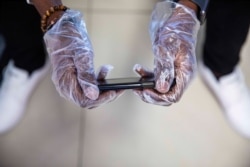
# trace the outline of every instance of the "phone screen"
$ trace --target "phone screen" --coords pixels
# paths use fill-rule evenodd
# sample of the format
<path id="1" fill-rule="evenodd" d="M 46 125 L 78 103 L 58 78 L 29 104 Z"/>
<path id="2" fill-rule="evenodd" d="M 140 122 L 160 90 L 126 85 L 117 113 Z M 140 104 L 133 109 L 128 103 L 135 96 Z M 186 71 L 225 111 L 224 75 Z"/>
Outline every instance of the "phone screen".
<path id="1" fill-rule="evenodd" d="M 145 77 L 139 78 L 141 77 L 129 77 L 127 78 L 115 78 L 100 80 L 98 80 L 98 85 L 99 89 L 103 91 L 106 90 L 110 90 L 127 89 L 146 88 L 154 88 L 155 85 L 154 78 Z"/>

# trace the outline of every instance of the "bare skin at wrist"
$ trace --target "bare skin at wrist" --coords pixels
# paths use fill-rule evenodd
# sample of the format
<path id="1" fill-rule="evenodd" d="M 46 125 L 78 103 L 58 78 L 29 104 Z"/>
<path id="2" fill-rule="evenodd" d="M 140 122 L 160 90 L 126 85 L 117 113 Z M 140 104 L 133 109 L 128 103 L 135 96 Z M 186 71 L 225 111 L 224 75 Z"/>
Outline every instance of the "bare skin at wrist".
<path id="1" fill-rule="evenodd" d="M 192 8 L 195 12 L 196 13 L 197 13 L 199 9 L 197 5 L 193 2 L 189 0 L 181 0 L 177 3 L 179 3 L 190 8 L 191 10 Z"/>
<path id="2" fill-rule="evenodd" d="M 48 18 L 47 23 L 50 23 L 51 21 L 56 19 L 57 20 L 63 15 L 64 11 L 58 11 L 54 13 Z"/>
<path id="3" fill-rule="evenodd" d="M 55 6 L 62 5 L 62 1 L 60 0 L 32 0 L 32 4 L 34 5 L 38 12 L 39 12 L 40 16 L 43 16 L 47 10 L 51 7 Z"/>
<path id="4" fill-rule="evenodd" d="M 62 1 L 60 0 L 32 0 L 32 3 L 35 7 L 39 13 L 41 17 L 46 13 L 46 11 L 50 9 L 51 7 L 56 6 L 62 5 Z M 47 21 L 47 25 L 50 25 L 52 21 L 53 21 L 53 22 L 57 20 L 63 15 L 64 11 L 57 11 L 53 13 L 48 17 L 49 18 L 45 21 Z"/>

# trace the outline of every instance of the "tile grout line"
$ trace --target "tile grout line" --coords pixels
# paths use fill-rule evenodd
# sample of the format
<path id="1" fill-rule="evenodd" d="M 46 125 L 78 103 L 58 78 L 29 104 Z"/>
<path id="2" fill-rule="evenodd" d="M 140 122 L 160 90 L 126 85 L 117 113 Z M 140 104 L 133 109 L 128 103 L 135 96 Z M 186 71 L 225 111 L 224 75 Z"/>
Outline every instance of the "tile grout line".
<path id="1" fill-rule="evenodd" d="M 78 146 L 79 144 L 77 154 L 77 167 L 83 167 L 83 163 L 84 147 L 84 140 L 85 128 L 86 114 L 86 110 L 82 109 L 80 109 L 80 116 L 79 131 Z"/>
<path id="2" fill-rule="evenodd" d="M 83 159 L 84 153 L 84 139 L 86 120 L 86 115 L 87 111 L 83 109 L 81 109 L 80 112 L 80 116 L 79 139 L 79 146 L 77 154 L 78 154 L 77 163 L 77 167 L 83 167 L 83 163 L 84 157 Z M 90 34 L 92 29 L 92 21 L 93 5 L 92 0 L 86 0 L 86 10 L 88 13 L 87 17 L 85 18 L 88 20 L 84 20 L 88 23 L 86 23 L 88 34 Z"/>

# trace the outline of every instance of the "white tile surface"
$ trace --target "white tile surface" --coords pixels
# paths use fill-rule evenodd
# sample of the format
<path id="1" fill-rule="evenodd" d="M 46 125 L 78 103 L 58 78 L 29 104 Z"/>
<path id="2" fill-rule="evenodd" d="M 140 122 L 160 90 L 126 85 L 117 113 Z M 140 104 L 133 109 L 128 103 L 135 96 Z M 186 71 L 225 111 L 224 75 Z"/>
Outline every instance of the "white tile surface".
<path id="1" fill-rule="evenodd" d="M 124 9 L 131 10 L 151 10 L 157 0 L 135 0 L 137 1 L 131 0 L 104 0 L 106 1 L 100 0 L 93 0 L 91 1 L 93 9 L 105 9 L 120 10 Z"/>
<path id="2" fill-rule="evenodd" d="M 109 77 L 118 77 L 135 76 L 133 69 L 134 64 L 138 63 L 149 66 L 152 66 L 153 60 L 148 30 L 149 13 L 146 15 L 141 15 L 119 14 L 115 15 L 111 14 L 106 14 L 92 13 L 92 20 L 90 25 L 90 37 L 92 41 L 95 53 L 95 64 L 97 68 L 104 64 L 111 64 L 114 66 L 114 70 L 110 73 Z"/>
<path id="3" fill-rule="evenodd" d="M 80 109 L 67 102 L 58 96 L 58 94 L 53 86 L 49 76 L 38 86 L 38 89 L 34 92 L 26 113 L 18 126 L 8 133 L 0 137 L 0 166 L 3 167 L 42 167 L 46 166 L 61 167 L 76 166 L 78 162 L 79 139 L 80 123 Z"/>

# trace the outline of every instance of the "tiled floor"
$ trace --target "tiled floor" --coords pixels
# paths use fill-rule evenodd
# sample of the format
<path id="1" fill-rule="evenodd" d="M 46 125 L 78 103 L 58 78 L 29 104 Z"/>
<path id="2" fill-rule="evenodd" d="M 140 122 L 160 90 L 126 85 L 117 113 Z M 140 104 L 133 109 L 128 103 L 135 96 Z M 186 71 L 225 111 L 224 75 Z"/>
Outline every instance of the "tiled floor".
<path id="1" fill-rule="evenodd" d="M 49 75 L 40 84 L 32 97 L 26 113 L 22 121 L 14 130 L 0 138 L 0 167 L 169 167 L 246 167 L 250 166 L 249 156 L 250 152 L 250 141 L 241 137 L 230 128 L 217 104 L 198 76 L 193 81 L 180 102 L 170 107 L 161 107 L 143 103 L 129 91 L 115 101 L 93 110 L 83 110 L 66 101 L 57 95 Z M 135 75 L 131 69 L 136 62 L 152 68 L 152 55 L 148 32 L 148 22 L 154 0 L 64 0 L 65 4 L 74 9 L 81 10 L 84 14 L 88 29 L 95 51 L 95 63 L 96 69 L 103 64 L 111 64 L 115 67 L 109 76 L 114 77 Z M 242 51 L 243 60 L 242 65 L 248 83 L 250 86 L 250 69 L 249 65 L 250 41 L 250 36 Z M 198 49 L 202 42 L 202 31 L 201 29 Z"/>

